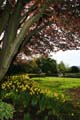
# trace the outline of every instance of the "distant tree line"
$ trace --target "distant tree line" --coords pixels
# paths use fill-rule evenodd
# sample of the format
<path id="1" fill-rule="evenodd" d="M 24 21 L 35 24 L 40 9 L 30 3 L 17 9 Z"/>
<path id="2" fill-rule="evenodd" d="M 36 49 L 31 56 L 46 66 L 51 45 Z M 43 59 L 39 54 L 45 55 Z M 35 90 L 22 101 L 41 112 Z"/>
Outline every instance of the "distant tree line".
<path id="1" fill-rule="evenodd" d="M 61 61 L 58 65 L 59 73 L 58 75 L 65 77 L 80 77 L 80 68 L 77 66 L 72 66 L 70 67 L 66 65 L 62 62 Z"/>
<path id="2" fill-rule="evenodd" d="M 30 73 L 37 74 L 41 74 L 45 73 L 45 75 L 57 76 L 72 77 L 80 77 L 80 68 L 76 66 L 72 66 L 70 67 L 66 65 L 62 62 L 59 63 L 59 65 L 56 61 L 56 60 L 53 59 L 48 57 L 43 57 L 43 56 L 38 58 L 30 60 L 29 60 L 23 63 L 16 63 L 11 65 L 7 73 L 8 75 L 19 74 L 29 73 L 32 74 Z"/>

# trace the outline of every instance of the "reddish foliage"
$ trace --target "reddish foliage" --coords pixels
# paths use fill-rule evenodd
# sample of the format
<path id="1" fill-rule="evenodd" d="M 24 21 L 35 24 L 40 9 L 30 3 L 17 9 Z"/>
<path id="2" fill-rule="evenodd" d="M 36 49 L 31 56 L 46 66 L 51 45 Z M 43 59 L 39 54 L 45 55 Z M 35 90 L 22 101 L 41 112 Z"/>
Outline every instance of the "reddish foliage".
<path id="1" fill-rule="evenodd" d="M 79 43 L 80 37 L 80 1 L 78 0 L 63 0 L 62 2 L 56 1 L 51 4 L 46 10 L 46 11 L 43 15 L 39 20 L 40 21 L 32 25 L 32 27 L 30 27 L 29 31 L 26 32 L 25 38 L 24 42 L 29 37 L 29 38 L 28 42 L 25 42 L 23 49 L 20 50 L 27 54 L 27 55 L 31 53 L 32 54 L 42 53 L 43 54 L 47 54 L 51 51 L 56 51 L 62 49 L 62 50 L 71 49 L 79 49 L 80 47 L 80 41 Z M 29 19 L 30 17 L 35 15 L 36 13 L 40 12 L 39 9 L 43 4 L 44 6 L 47 2 L 51 2 L 48 0 L 26 0 L 28 1 L 24 0 L 21 1 L 23 5 L 21 12 L 21 18 L 22 16 L 20 23 L 19 22 L 19 27 L 17 31 L 20 31 L 25 21 Z M 15 8 L 12 8 L 11 9 L 12 13 L 14 9 L 17 7 L 17 1 L 15 0 L 8 0 L 10 5 Z M 53 24 L 49 25 L 51 24 L 47 24 L 51 22 Z M 5 9 L 1 8 L 0 12 L 2 9 L 5 10 Z M 45 24 L 47 25 L 44 29 Z M 43 30 L 40 29 L 42 26 Z M 31 34 L 32 34 L 30 37 L 29 36 Z M 36 31 L 36 32 L 33 31 L 37 30 Z"/>

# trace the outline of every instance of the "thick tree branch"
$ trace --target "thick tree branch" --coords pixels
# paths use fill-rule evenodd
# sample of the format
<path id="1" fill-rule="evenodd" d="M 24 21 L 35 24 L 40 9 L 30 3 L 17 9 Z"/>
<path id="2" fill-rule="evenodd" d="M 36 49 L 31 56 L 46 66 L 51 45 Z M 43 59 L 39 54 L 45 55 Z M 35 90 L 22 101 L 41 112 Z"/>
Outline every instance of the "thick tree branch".
<path id="1" fill-rule="evenodd" d="M 21 15 L 20 21 L 21 21 L 19 25 L 20 27 L 22 25 L 28 16 L 30 12 L 32 12 L 35 8 L 36 10 L 36 4 L 34 4 L 34 6 L 33 4 L 31 8 L 29 8 L 28 12 L 26 12 L 22 17 Z"/>
<path id="2" fill-rule="evenodd" d="M 23 44 L 22 44 L 20 49 L 21 49 L 28 43 L 29 43 L 33 35 L 37 34 L 39 32 L 44 28 L 47 26 L 51 25 L 52 23 L 53 22 L 48 22 L 38 28 L 36 28 L 30 32 L 31 33 L 27 36 L 25 38 L 23 42 Z"/>

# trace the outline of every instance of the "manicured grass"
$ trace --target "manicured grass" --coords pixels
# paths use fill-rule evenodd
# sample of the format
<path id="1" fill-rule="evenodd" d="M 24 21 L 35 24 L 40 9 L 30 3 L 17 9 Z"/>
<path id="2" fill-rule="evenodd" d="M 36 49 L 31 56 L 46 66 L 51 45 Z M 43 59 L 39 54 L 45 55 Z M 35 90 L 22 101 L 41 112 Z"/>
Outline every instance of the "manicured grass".
<path id="1" fill-rule="evenodd" d="M 52 91 L 50 92 L 55 92 L 53 91 L 60 93 L 64 93 L 68 95 L 72 95 L 69 93 L 74 89 L 79 89 L 80 91 L 80 78 L 70 78 L 56 77 L 35 77 L 37 78 L 32 78 L 32 80 L 34 80 L 38 82 L 40 88 L 43 89 L 48 89 Z"/>

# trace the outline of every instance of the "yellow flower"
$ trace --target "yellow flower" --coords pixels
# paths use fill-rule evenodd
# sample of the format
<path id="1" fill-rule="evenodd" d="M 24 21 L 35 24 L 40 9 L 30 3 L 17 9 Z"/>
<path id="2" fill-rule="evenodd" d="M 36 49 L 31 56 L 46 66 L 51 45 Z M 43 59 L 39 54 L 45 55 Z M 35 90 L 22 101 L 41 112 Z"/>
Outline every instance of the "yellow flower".
<path id="1" fill-rule="evenodd" d="M 26 87 L 24 87 L 23 86 L 22 91 L 26 91 Z"/>
<path id="2" fill-rule="evenodd" d="M 58 93 L 55 92 L 53 95 L 55 96 L 53 97 L 58 97 Z"/>
<path id="3" fill-rule="evenodd" d="M 16 92 L 18 92 L 18 89 L 16 89 Z"/>
<path id="4" fill-rule="evenodd" d="M 34 93 L 31 92 L 28 94 L 32 95 Z"/>
<path id="5" fill-rule="evenodd" d="M 2 88 L 3 89 L 5 89 L 5 85 L 3 83 Z"/>

